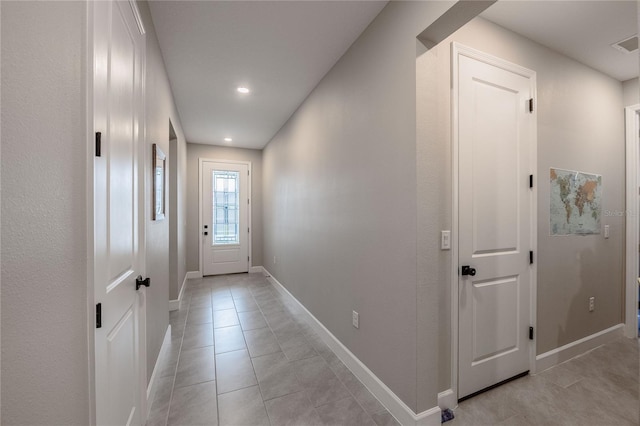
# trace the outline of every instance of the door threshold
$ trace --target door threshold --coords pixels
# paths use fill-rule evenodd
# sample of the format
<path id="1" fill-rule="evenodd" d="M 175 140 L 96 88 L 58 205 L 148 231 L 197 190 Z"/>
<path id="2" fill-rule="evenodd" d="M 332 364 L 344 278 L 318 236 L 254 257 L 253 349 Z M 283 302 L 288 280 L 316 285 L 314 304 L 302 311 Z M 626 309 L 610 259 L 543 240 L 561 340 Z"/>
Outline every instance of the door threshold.
<path id="1" fill-rule="evenodd" d="M 528 375 L 529 374 L 529 370 L 514 376 L 480 390 L 468 395 L 458 399 L 459 403 L 471 398 L 488 391 L 498 387 L 502 385 L 512 381 Z"/>

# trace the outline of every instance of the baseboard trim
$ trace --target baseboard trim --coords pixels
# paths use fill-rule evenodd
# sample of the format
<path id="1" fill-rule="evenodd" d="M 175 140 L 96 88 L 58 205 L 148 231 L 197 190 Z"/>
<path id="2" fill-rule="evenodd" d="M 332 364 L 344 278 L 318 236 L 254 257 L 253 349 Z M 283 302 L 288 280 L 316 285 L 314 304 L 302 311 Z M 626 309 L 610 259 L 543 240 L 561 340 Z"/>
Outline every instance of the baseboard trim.
<path id="1" fill-rule="evenodd" d="M 183 300 L 183 296 L 184 290 L 186 286 L 187 277 L 186 273 L 179 292 L 178 299 L 172 300 L 169 301 L 169 311 L 173 311 L 178 310 L 180 309 L 182 300 Z"/>
<path id="2" fill-rule="evenodd" d="M 306 317 L 310 320 L 310 324 L 322 339 L 333 351 L 338 357 L 397 420 L 401 425 L 426 426 L 436 426 L 441 424 L 441 407 L 434 407 L 420 413 L 416 414 L 364 364 L 345 346 L 279 282 L 276 278 L 263 268 L 263 272 L 268 279 L 281 294 L 301 308 Z"/>
<path id="3" fill-rule="evenodd" d="M 612 341 L 623 334 L 624 324 L 619 324 L 560 347 L 536 356 L 536 373 L 539 373 L 558 364 L 569 360 L 575 357 Z"/>
<path id="4" fill-rule="evenodd" d="M 163 340 L 163 342 L 154 367 L 147 389 L 147 410 L 146 417 L 148 418 L 155 395 L 157 390 L 157 386 L 156 377 L 161 364 L 164 360 L 165 353 L 168 349 L 170 343 L 171 337 L 171 325 L 169 324 Z"/>
<path id="5" fill-rule="evenodd" d="M 185 278 L 188 279 L 198 279 L 203 277 L 202 272 L 200 271 L 188 271 L 186 274 Z"/>
<path id="6" fill-rule="evenodd" d="M 249 269 L 249 273 L 264 273 L 264 268 L 261 266 L 251 266 Z"/>
<path id="7" fill-rule="evenodd" d="M 444 391 L 439 393 L 438 394 L 438 405 L 442 410 L 447 409 L 452 409 L 452 410 L 456 408 L 458 404 L 457 399 L 453 390 L 452 389 L 448 389 Z"/>

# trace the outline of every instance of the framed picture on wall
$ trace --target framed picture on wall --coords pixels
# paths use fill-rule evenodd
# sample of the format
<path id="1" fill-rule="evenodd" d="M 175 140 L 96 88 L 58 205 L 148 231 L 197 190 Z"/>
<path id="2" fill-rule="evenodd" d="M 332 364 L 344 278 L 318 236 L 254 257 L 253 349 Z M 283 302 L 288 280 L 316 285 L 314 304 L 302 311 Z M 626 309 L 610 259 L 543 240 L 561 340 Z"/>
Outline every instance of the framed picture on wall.
<path id="1" fill-rule="evenodd" d="M 165 193 L 166 171 L 166 156 L 163 151 L 159 148 L 157 144 L 153 144 L 153 204 L 153 220 L 157 221 L 165 219 Z"/>

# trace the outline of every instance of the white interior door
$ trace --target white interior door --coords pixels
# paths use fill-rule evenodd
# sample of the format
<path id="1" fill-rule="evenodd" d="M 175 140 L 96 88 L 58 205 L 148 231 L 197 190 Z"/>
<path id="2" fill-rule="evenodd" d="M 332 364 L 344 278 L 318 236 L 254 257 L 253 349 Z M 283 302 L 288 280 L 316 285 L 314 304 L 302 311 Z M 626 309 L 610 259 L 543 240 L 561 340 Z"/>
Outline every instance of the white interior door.
<path id="1" fill-rule="evenodd" d="M 529 337 L 530 317 L 530 263 L 529 252 L 532 247 L 532 192 L 529 184 L 535 121 L 535 116 L 529 109 L 529 99 L 533 97 L 535 73 L 486 56 L 475 58 L 457 51 L 458 96 L 457 103 L 458 116 L 459 224 L 458 246 L 459 358 L 458 394 L 461 398 L 529 370 L 530 342 Z M 463 266 L 468 266 L 471 274 L 463 275 Z"/>
<path id="2" fill-rule="evenodd" d="M 144 299 L 136 289 L 136 277 L 144 272 L 144 254 L 141 249 L 144 227 L 142 197 L 144 193 L 143 162 L 141 155 L 142 95 L 144 37 L 136 22 L 133 6 L 130 2 L 109 2 L 93 2 L 94 46 L 94 130 L 102 134 L 100 156 L 94 157 L 94 262 L 95 302 L 101 306 L 101 326 L 96 325 L 95 338 L 96 421 L 98 425 L 141 425 L 145 420 L 141 396 L 145 387 L 143 349 Z"/>
<path id="3" fill-rule="evenodd" d="M 248 245 L 249 227 L 249 196 L 248 189 L 249 169 L 248 164 L 203 161 L 202 166 L 202 207 L 203 275 L 211 275 L 248 272 L 249 268 L 249 249 Z"/>

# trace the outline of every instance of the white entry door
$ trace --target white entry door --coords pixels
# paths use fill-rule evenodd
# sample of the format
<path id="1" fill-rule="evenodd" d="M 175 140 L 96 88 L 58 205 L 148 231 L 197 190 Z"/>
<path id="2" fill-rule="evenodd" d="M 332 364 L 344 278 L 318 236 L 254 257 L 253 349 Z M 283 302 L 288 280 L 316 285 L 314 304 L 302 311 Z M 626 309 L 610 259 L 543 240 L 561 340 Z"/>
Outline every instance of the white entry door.
<path id="1" fill-rule="evenodd" d="M 94 60 L 93 64 L 94 130 L 101 135 L 100 150 L 97 145 L 94 160 L 94 262 L 95 304 L 101 306 L 101 325 L 96 318 L 95 341 L 95 365 L 96 419 L 97 425 L 139 425 L 145 423 L 142 395 L 146 390 L 144 355 L 144 296 L 136 288 L 136 277 L 144 272 L 144 254 L 141 246 L 144 241 L 143 193 L 144 188 L 141 128 L 143 124 L 142 91 L 145 40 L 136 20 L 133 2 L 92 2 L 93 14 Z"/>
<path id="2" fill-rule="evenodd" d="M 459 224 L 458 247 L 459 356 L 458 397 L 462 398 L 529 370 L 530 344 L 529 336 L 530 318 L 530 302 L 533 192 L 530 188 L 535 131 L 535 117 L 529 106 L 535 90 L 535 73 L 455 44 L 454 53 L 454 68 L 457 64 L 457 95 L 458 171 L 458 214 Z"/>
<path id="3" fill-rule="evenodd" d="M 202 211 L 203 271 L 203 275 L 211 275 L 248 272 L 249 268 L 249 193 L 248 189 L 249 167 L 247 163 L 233 163 L 204 161 L 201 168 L 202 174 Z"/>

